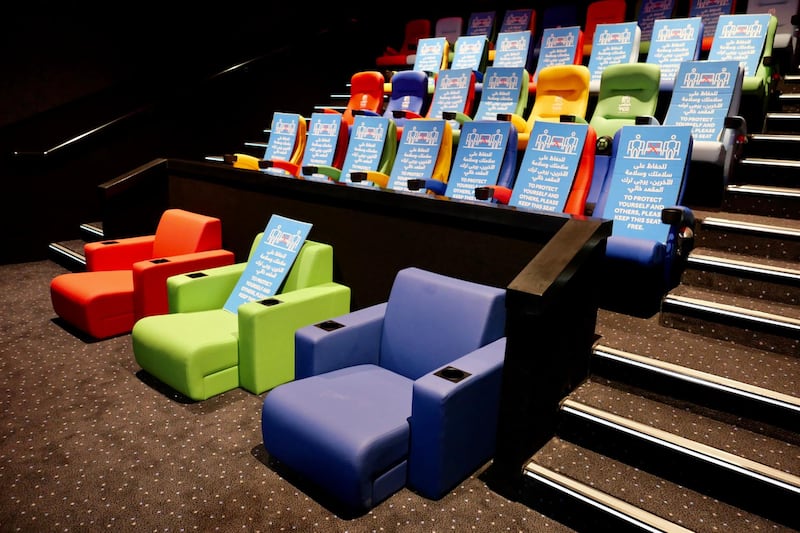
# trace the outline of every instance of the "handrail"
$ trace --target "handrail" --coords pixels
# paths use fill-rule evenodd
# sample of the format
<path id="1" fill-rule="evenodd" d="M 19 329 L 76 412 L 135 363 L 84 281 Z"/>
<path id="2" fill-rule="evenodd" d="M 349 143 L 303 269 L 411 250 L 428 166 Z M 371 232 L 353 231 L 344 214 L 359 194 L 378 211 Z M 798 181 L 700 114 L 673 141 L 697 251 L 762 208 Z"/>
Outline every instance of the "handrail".
<path id="1" fill-rule="evenodd" d="M 158 103 L 159 97 L 153 97 L 151 101 L 140 105 L 100 124 L 92 126 L 78 133 L 56 142 L 49 147 L 41 150 L 12 150 L 10 154 L 12 159 L 45 159 L 50 158 L 82 142 L 94 138 L 110 129 L 137 117 L 154 108 Z M 281 54 L 289 53 L 294 45 L 285 44 L 266 53 L 226 67 L 196 81 L 198 85 L 207 84 L 227 77 L 235 73 L 242 72 L 252 66 L 261 62 L 266 62 Z M 178 90 L 185 88 L 187 84 L 183 84 L 161 94 L 161 98 L 167 98 Z M 329 33 L 329 29 L 321 29 L 316 37 Z"/>

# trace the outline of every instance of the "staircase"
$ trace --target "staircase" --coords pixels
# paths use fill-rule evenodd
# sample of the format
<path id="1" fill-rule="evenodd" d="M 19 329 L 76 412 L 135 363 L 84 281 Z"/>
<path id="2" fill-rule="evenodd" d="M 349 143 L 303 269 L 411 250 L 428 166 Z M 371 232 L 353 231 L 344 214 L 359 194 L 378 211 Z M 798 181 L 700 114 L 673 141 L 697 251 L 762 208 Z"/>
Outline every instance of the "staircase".
<path id="1" fill-rule="evenodd" d="M 85 223 L 80 225 L 80 238 L 72 240 L 53 242 L 48 245 L 48 252 L 50 259 L 71 271 L 80 271 L 85 270 L 86 264 L 84 252 L 84 245 L 88 242 L 101 241 L 104 236 L 102 222 L 95 222 L 91 223 Z"/>
<path id="2" fill-rule="evenodd" d="M 788 75 L 781 82 L 774 112 L 766 113 L 762 131 L 751 133 L 719 206 L 694 208 L 698 223 L 694 246 L 679 284 L 663 298 L 660 312 L 649 318 L 638 318 L 601 309 L 598 316 L 597 340 L 593 348 L 590 377 L 560 403 L 558 433 L 532 456 L 524 468 L 522 498 L 532 507 L 579 530 L 604 531 L 783 531 L 800 529 L 800 263 L 800 80 Z"/>

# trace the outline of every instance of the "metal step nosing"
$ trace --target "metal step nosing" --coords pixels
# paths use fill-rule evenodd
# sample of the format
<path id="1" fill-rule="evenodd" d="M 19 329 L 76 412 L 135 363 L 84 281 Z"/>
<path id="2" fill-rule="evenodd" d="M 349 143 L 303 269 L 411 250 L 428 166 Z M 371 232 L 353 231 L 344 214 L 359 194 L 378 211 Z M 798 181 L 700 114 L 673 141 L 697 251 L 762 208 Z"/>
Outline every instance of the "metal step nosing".
<path id="1" fill-rule="evenodd" d="M 750 185 L 736 185 L 732 184 L 727 186 L 727 191 L 736 193 L 745 194 L 794 198 L 800 197 L 800 189 L 794 189 L 783 187 L 760 186 Z"/>
<path id="2" fill-rule="evenodd" d="M 800 478 L 768 466 L 675 434 L 617 415 L 588 406 L 567 398 L 562 403 L 561 409 L 570 414 L 656 444 L 709 463 L 800 495 Z"/>
<path id="3" fill-rule="evenodd" d="M 763 133 L 754 133 L 751 137 L 753 141 L 775 141 L 796 142 L 800 142 L 800 135 L 794 134 L 785 134 Z"/>
<path id="4" fill-rule="evenodd" d="M 630 364 L 646 370 L 654 372 L 684 381 L 716 389 L 727 393 L 783 408 L 800 414 L 800 398 L 795 397 L 739 381 L 685 367 L 601 345 L 597 345 L 593 350 L 593 355 L 626 364 Z"/>
<path id="5" fill-rule="evenodd" d="M 644 530 L 654 533 L 672 532 L 677 533 L 690 533 L 690 530 L 660 517 L 613 496 L 556 472 L 531 462 L 524 469 L 524 475 L 612 515 Z"/>
<path id="6" fill-rule="evenodd" d="M 731 317 L 736 318 L 743 319 L 768 325 L 775 326 L 800 332 L 800 320 L 773 314 L 760 312 L 729 305 L 715 303 L 688 297 L 672 295 L 667 295 L 664 299 L 663 303 Z"/>
<path id="7" fill-rule="evenodd" d="M 79 228 L 83 231 L 99 237 L 104 237 L 104 232 L 96 227 L 90 224 L 81 224 Z"/>
<path id="8" fill-rule="evenodd" d="M 797 238 L 800 237 L 800 230 L 796 230 L 764 224 L 733 220 L 714 217 L 706 217 L 701 222 L 702 225 L 706 225 L 741 230 L 750 230 L 782 236 L 793 237 Z"/>
<path id="9" fill-rule="evenodd" d="M 686 262 L 691 265 L 701 265 L 765 275 L 781 278 L 793 281 L 800 281 L 800 271 L 783 269 L 760 265 L 756 265 L 743 261 L 700 255 L 694 255 L 690 254 Z"/>
<path id="10" fill-rule="evenodd" d="M 49 246 L 50 249 L 55 252 L 68 257 L 84 266 L 86 265 L 86 261 L 85 257 L 67 248 L 56 243 L 51 243 Z"/>
<path id="11" fill-rule="evenodd" d="M 779 159 L 749 157 L 739 161 L 739 164 L 743 166 L 766 166 L 790 168 L 800 168 L 800 161 Z"/>

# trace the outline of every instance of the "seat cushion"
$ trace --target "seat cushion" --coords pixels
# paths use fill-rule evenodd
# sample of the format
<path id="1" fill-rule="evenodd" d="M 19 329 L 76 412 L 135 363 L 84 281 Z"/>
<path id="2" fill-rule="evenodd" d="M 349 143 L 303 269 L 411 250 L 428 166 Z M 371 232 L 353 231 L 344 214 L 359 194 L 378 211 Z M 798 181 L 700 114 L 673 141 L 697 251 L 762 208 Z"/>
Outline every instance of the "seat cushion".
<path id="1" fill-rule="evenodd" d="M 409 448 L 409 427 L 407 420 L 411 414 L 413 381 L 374 365 L 359 365 L 283 384 L 268 392 L 262 408 L 262 430 L 265 447 L 268 453 L 353 508 L 369 508 L 406 484 L 405 465 Z M 387 485 L 381 475 L 391 472 L 391 479 Z M 403 466 L 401 471 L 393 470 L 399 465 Z"/>
<path id="2" fill-rule="evenodd" d="M 238 319 L 236 315 L 223 309 L 216 310 L 149 316 L 137 321 L 132 330 L 132 343 L 136 361 L 145 371 L 184 395 L 194 400 L 202 400 L 238 387 Z"/>
<path id="3" fill-rule="evenodd" d="M 51 281 L 50 290 L 53 309 L 64 321 L 97 339 L 102 339 L 130 332 L 134 322 L 133 283 L 132 272 L 128 270 L 67 273 L 57 276 Z"/>

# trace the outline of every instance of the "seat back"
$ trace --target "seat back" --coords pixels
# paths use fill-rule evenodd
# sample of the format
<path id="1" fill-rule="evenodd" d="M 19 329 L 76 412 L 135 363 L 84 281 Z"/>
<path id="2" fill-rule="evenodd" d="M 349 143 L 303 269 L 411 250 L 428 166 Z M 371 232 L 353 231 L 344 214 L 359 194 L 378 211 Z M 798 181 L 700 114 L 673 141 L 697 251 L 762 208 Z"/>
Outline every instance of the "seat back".
<path id="1" fill-rule="evenodd" d="M 350 138 L 341 171 L 340 183 L 353 183 L 349 174 L 356 171 L 375 171 L 386 174 L 390 174 L 397 151 L 397 132 L 394 120 L 376 116 L 357 115 L 351 129 Z"/>
<path id="2" fill-rule="evenodd" d="M 397 190 L 408 191 L 408 179 L 435 180 L 443 183 L 447 182 L 451 168 L 453 145 L 453 135 L 451 123 L 443 119 L 433 119 L 422 118 L 408 120 L 405 125 L 405 130 L 400 140 L 394 164 L 386 188 Z"/>
<path id="3" fill-rule="evenodd" d="M 712 45 L 708 55 L 708 60 L 738 60 L 744 68 L 743 93 L 755 95 L 763 99 L 766 105 L 766 96 L 771 85 L 772 67 L 765 64 L 764 58 L 771 57 L 777 23 L 777 17 L 765 13 L 761 14 L 743 14 L 723 15 L 719 17 L 717 27 Z"/>
<path id="4" fill-rule="evenodd" d="M 161 216 L 155 235 L 153 246 L 153 257 L 157 258 L 218 249 L 222 248 L 222 232 L 220 219 L 199 214 L 179 209 L 167 209 Z"/>
<path id="5" fill-rule="evenodd" d="M 479 104 L 473 118 L 477 120 L 495 120 L 499 114 L 514 114 L 522 116 L 527 108 L 529 91 L 528 87 L 530 76 L 525 68 L 519 67 L 488 67 L 486 71 Z"/>
<path id="6" fill-rule="evenodd" d="M 633 261 L 644 263 L 657 263 L 666 259 L 670 255 L 666 247 L 672 244 L 671 227 L 661 221 L 661 209 L 682 204 L 692 147 L 691 127 L 687 126 L 632 125 L 621 128 L 614 142 L 610 173 L 603 186 L 594 215 L 614 220 L 612 236 L 626 239 L 615 251 Z M 651 256 L 643 252 L 654 248 L 642 243 L 660 243 L 662 257 Z"/>
<path id="7" fill-rule="evenodd" d="M 350 97 L 342 113 L 342 121 L 350 127 L 353 123 L 355 111 L 366 111 L 380 114 L 382 112 L 384 103 L 385 79 L 384 75 L 378 71 L 361 71 L 352 75 L 350 89 Z"/>
<path id="8" fill-rule="evenodd" d="M 407 20 L 405 27 L 403 41 L 399 49 L 396 51 L 397 55 L 405 56 L 416 53 L 417 45 L 419 39 L 427 38 L 431 36 L 431 24 L 430 19 L 422 18 Z"/>
<path id="9" fill-rule="evenodd" d="M 709 52 L 712 46 L 714 37 L 720 16 L 736 13 L 736 0 L 718 0 L 714 1 L 704 0 L 690 0 L 689 11 L 689 17 L 701 17 L 703 24 L 703 37 L 701 43 L 701 52 Z"/>
<path id="10" fill-rule="evenodd" d="M 592 52 L 589 58 L 588 67 L 591 73 L 590 90 L 595 96 L 599 91 L 603 71 L 611 65 L 629 63 L 637 63 L 639 58 L 640 36 L 641 32 L 636 21 L 611 24 L 599 24 L 595 33 Z"/>
<path id="11" fill-rule="evenodd" d="M 485 36 L 479 35 L 474 36 L 461 36 L 456 40 L 453 57 L 449 67 L 452 69 L 461 69 L 465 68 L 473 70 L 476 75 L 476 81 L 481 82 L 487 67 L 489 47 L 489 41 Z"/>
<path id="12" fill-rule="evenodd" d="M 682 63 L 677 75 L 676 82 L 663 124 L 671 126 L 676 125 L 691 125 L 694 144 L 693 156 L 697 155 L 699 143 L 706 142 L 721 143 L 726 130 L 725 125 L 725 117 L 738 115 L 741 96 L 741 89 L 743 77 L 743 68 L 736 60 L 722 61 L 695 60 Z"/>
<path id="13" fill-rule="evenodd" d="M 380 366 L 413 380 L 503 336 L 505 325 L 505 290 L 431 272 L 412 267 L 399 271 L 394 280 L 386 306 L 380 348 Z"/>
<path id="14" fill-rule="evenodd" d="M 542 69 L 539 74 L 535 99 L 527 121 L 527 132 L 531 131 L 535 122 L 541 120 L 557 123 L 562 115 L 572 115 L 582 119 L 586 116 L 589 98 L 590 73 L 587 67 L 583 65 L 554 65 Z"/>
<path id="15" fill-rule="evenodd" d="M 627 124 L 634 124 L 639 116 L 654 116 L 657 107 L 660 85 L 660 69 L 658 65 L 646 63 L 623 63 L 614 65 L 610 65 L 603 70 L 597 102 L 590 121 L 598 137 L 607 137 L 611 140 L 618 129 Z"/>
<path id="16" fill-rule="evenodd" d="M 445 194 L 446 198 L 475 200 L 475 188 L 490 186 L 512 187 L 516 176 L 516 169 L 518 145 L 516 128 L 508 121 L 487 120 L 467 122 L 463 125 Z"/>
<path id="17" fill-rule="evenodd" d="M 342 117 L 338 115 L 318 112 L 312 114 L 310 121 L 306 148 L 301 165 L 302 167 L 315 166 L 331 166 L 337 168 L 342 167 L 347 149 L 349 138 L 348 128 L 342 122 Z M 297 171 L 298 178 L 302 176 L 301 172 Z"/>
<path id="18" fill-rule="evenodd" d="M 458 16 L 441 17 L 435 22 L 434 37 L 445 37 L 452 46 L 463 32 L 464 21 L 462 17 Z"/>
<path id="19" fill-rule="evenodd" d="M 496 11 L 484 11 L 480 12 L 474 12 L 470 14 L 467 22 L 466 35 L 474 36 L 475 35 L 481 35 L 486 37 L 490 44 L 490 48 L 492 48 L 496 39 L 497 29 L 497 15 Z"/>
<path id="20" fill-rule="evenodd" d="M 455 112 L 462 113 L 471 117 L 474 111 L 475 97 L 475 73 L 470 69 L 447 69 L 439 72 L 431 102 L 426 118 L 443 118 L 443 112 Z M 459 127 L 455 123 L 453 127 Z"/>
<path id="21" fill-rule="evenodd" d="M 523 30 L 511 32 L 499 32 L 492 61 L 492 66 L 499 67 L 519 67 L 526 68 L 530 73 L 534 48 L 533 41 L 533 33 L 529 30 Z"/>
<path id="22" fill-rule="evenodd" d="M 596 0 L 589 3 L 587 7 L 585 19 L 584 30 L 583 30 L 585 42 L 583 55 L 587 57 L 592 54 L 594 42 L 594 38 L 598 25 L 622 23 L 626 20 L 626 15 L 627 5 L 625 0 Z"/>
<path id="23" fill-rule="evenodd" d="M 675 83 L 675 77 L 681 64 L 686 61 L 698 60 L 700 54 L 703 31 L 702 21 L 700 17 L 688 18 L 660 19 L 654 22 L 652 28 L 652 37 L 649 44 L 646 61 L 648 63 L 658 65 L 661 71 L 660 78 L 660 91 L 665 92 L 672 91 Z"/>
<path id="24" fill-rule="evenodd" d="M 648 53 L 654 33 L 654 26 L 656 21 L 673 19 L 673 13 L 675 9 L 676 0 L 642 0 L 639 6 L 639 11 L 636 19 L 641 31 L 641 44 L 642 52 Z M 698 38 L 698 43 L 702 38 L 702 34 Z"/>
<path id="25" fill-rule="evenodd" d="M 800 1 L 796 0 L 748 0 L 746 14 L 752 14 L 767 13 L 776 17 L 777 21 L 773 49 L 782 49 L 789 48 L 790 51 L 794 50 L 796 25 L 792 22 L 792 18 L 799 14 L 800 5 Z"/>
<path id="26" fill-rule="evenodd" d="M 562 212 L 575 215 L 583 215 L 593 173 L 596 138 L 593 128 L 586 123 L 566 122 L 551 123 L 542 121 L 535 124 L 521 163 L 508 204 L 515 207 L 551 212 Z"/>
<path id="27" fill-rule="evenodd" d="M 391 79 L 392 90 L 384 110 L 384 116 L 397 122 L 398 127 L 402 126 L 401 119 L 396 117 L 394 112 L 409 112 L 418 115 L 423 115 L 428 98 L 428 77 L 423 71 L 404 70 L 394 73 Z"/>
<path id="28" fill-rule="evenodd" d="M 579 26 L 568 26 L 570 27 L 548 28 L 544 29 L 538 55 L 537 65 L 531 83 L 530 91 L 535 93 L 540 69 L 550 66 L 572 64 L 581 64 L 583 57 L 583 33 Z"/>
<path id="29" fill-rule="evenodd" d="M 295 113 L 281 113 L 275 112 L 273 116 L 268 144 L 262 160 L 275 161 L 284 161 L 296 165 L 300 163 L 304 155 L 307 137 L 307 120 L 302 116 Z M 240 158 L 233 165 L 238 168 L 251 168 L 247 163 L 248 159 Z M 256 165 L 255 171 L 261 168 Z"/>

